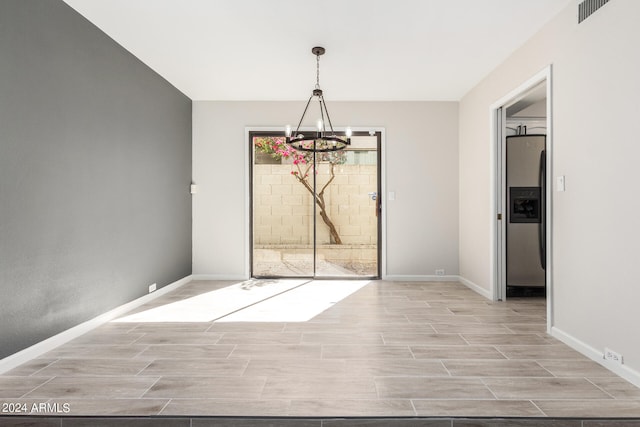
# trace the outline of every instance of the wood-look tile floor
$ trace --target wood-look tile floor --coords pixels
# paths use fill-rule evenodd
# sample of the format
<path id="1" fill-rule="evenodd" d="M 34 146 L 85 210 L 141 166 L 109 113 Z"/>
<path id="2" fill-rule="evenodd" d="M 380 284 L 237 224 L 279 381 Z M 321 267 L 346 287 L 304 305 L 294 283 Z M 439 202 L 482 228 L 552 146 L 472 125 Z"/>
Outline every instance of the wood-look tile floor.
<path id="1" fill-rule="evenodd" d="M 372 281 L 367 285 L 306 322 L 165 322 L 161 321 L 125 323 L 112 322 L 0 376 L 0 402 L 69 404 L 70 415 L 133 415 L 328 416 L 363 416 L 640 417 L 640 390 L 546 334 L 544 299 L 514 299 L 493 304 L 459 283 L 415 283 Z M 139 313 L 229 286 L 232 282 L 194 281 L 137 309 Z"/>

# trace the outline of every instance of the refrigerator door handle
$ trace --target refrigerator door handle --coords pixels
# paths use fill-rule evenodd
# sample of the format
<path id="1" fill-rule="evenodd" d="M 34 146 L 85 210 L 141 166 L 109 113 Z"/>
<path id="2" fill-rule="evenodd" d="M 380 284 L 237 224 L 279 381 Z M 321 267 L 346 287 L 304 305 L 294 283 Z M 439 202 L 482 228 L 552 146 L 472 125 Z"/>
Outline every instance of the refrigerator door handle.
<path id="1" fill-rule="evenodd" d="M 539 172 L 540 200 L 540 213 L 539 234 L 539 251 L 540 263 L 543 270 L 546 269 L 546 151 L 542 150 L 540 155 Z"/>

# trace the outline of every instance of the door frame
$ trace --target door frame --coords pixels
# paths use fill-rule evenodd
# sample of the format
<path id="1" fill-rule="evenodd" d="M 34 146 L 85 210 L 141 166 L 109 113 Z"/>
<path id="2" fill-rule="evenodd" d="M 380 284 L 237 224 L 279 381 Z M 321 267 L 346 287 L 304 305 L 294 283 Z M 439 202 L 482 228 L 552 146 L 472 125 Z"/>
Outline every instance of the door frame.
<path id="1" fill-rule="evenodd" d="M 546 82 L 546 137 L 546 209 L 545 216 L 547 221 L 546 234 L 546 292 L 547 332 L 550 332 L 553 325 L 553 239 L 553 195 L 552 191 L 553 163 L 553 110 L 552 95 L 553 91 L 552 76 L 552 65 L 548 65 L 516 88 L 495 102 L 490 107 L 491 175 L 490 208 L 491 216 L 490 226 L 491 244 L 490 294 L 494 301 L 506 299 L 506 190 L 505 186 L 506 172 L 506 107 L 518 101 L 530 90 L 542 82 Z M 502 220 L 498 219 L 501 214 Z"/>
<path id="2" fill-rule="evenodd" d="M 252 173 L 253 147 L 249 137 L 253 133 L 275 133 L 284 134 L 282 127 L 245 127 L 244 147 L 244 191 L 245 195 L 244 224 L 244 240 L 245 244 L 244 259 L 244 278 L 249 279 L 252 275 L 253 238 L 252 221 Z M 386 197 L 382 197 L 386 194 L 386 136 L 385 128 L 380 126 L 363 127 L 351 126 L 354 135 L 361 133 L 380 133 L 378 156 L 378 183 L 380 202 L 378 236 L 378 279 L 384 279 L 387 275 L 386 226 Z M 308 127 L 301 127 L 300 130 L 314 132 L 316 128 Z M 344 132 L 347 127 L 334 127 L 337 132 Z M 340 278 L 340 280 L 357 279 L 361 278 Z M 318 280 L 324 280 L 321 276 Z M 370 277 L 365 280 L 372 280 Z M 336 279 L 330 277 L 326 279 Z"/>

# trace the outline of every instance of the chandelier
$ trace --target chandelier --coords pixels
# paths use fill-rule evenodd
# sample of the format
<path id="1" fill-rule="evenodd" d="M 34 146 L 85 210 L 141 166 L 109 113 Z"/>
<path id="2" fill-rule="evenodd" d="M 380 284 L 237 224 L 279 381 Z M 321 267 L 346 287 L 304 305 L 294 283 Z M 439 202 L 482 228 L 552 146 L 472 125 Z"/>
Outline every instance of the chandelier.
<path id="1" fill-rule="evenodd" d="M 317 77 L 315 87 L 306 105 L 297 127 L 293 136 L 291 126 L 287 125 L 285 131 L 286 143 L 290 145 L 297 150 L 312 152 L 325 152 L 336 151 L 344 149 L 349 145 L 352 134 L 351 128 L 347 128 L 345 132 L 346 138 L 341 138 L 335 134 L 319 82 L 319 78 L 320 68 L 319 64 L 320 56 L 325 53 L 324 47 L 314 47 L 311 52 L 316 55 L 317 69 Z M 311 103 L 314 98 L 318 101 L 320 112 L 320 117 L 317 122 L 317 130 L 310 135 L 300 134 L 300 128 Z"/>

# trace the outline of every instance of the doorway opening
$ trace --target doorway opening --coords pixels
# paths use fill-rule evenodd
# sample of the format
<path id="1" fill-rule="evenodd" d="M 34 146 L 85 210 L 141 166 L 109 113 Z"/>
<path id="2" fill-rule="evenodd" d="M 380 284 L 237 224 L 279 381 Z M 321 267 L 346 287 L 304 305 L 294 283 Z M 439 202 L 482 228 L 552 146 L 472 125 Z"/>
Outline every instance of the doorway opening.
<path id="1" fill-rule="evenodd" d="M 350 147 L 342 151 L 323 153 L 299 152 L 286 145 L 281 133 L 249 131 L 250 163 L 250 202 L 251 278 L 311 278 L 376 279 L 380 277 L 381 203 L 381 183 L 380 164 L 381 132 L 353 132 Z"/>
<path id="2" fill-rule="evenodd" d="M 499 300 L 520 297 L 546 297 L 547 315 L 547 328 L 551 326 L 551 300 L 552 296 L 551 269 L 551 161 L 552 155 L 551 67 L 548 67 L 492 106 L 492 125 L 495 148 L 493 155 L 494 163 L 494 204 L 495 220 L 492 225 L 494 233 L 494 262 L 492 286 L 494 299 Z"/>

